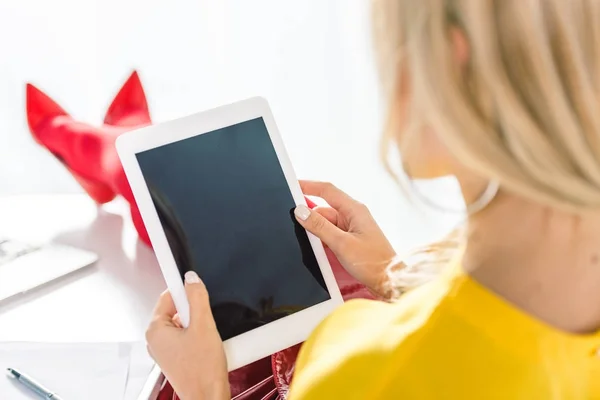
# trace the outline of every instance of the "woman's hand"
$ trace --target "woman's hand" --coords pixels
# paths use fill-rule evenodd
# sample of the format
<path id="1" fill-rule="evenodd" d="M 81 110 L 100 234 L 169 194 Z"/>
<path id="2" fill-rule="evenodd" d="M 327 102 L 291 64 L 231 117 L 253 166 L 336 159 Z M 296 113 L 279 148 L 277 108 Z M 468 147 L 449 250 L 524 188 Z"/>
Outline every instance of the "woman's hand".
<path id="1" fill-rule="evenodd" d="M 185 274 L 185 287 L 190 306 L 190 323 L 188 328 L 182 328 L 171 296 L 168 291 L 162 294 L 154 311 L 154 317 L 146 333 L 146 337 L 150 354 L 157 363 L 179 397 L 183 400 L 217 400 L 230 399 L 227 365 L 222 342 L 216 327 L 211 311 L 206 288 L 195 272 L 191 271 Z"/>
<path id="2" fill-rule="evenodd" d="M 345 193 L 329 183 L 309 181 L 301 181 L 300 184 L 305 195 L 315 196 L 323 199 L 332 207 L 318 207 L 312 210 L 304 206 L 298 206 L 295 211 L 296 217 L 301 225 L 320 239 L 332 250 L 346 270 L 354 277 L 380 296 L 387 297 L 389 290 L 386 269 L 396 258 L 396 253 L 373 218 L 366 206 L 358 202 Z"/>

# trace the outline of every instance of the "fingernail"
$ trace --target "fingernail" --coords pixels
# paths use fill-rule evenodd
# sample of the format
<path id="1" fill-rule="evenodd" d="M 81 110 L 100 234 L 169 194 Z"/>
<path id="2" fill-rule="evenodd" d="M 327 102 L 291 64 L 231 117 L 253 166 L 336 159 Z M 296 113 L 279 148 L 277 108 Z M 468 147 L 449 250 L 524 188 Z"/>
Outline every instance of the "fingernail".
<path id="1" fill-rule="evenodd" d="M 303 205 L 299 205 L 295 208 L 294 212 L 295 216 L 300 219 L 300 220 L 305 221 L 310 217 L 311 211 L 307 206 Z"/>
<path id="2" fill-rule="evenodd" d="M 185 279 L 185 283 L 188 284 L 196 284 L 202 282 L 196 272 L 192 271 L 189 271 L 184 274 Z"/>

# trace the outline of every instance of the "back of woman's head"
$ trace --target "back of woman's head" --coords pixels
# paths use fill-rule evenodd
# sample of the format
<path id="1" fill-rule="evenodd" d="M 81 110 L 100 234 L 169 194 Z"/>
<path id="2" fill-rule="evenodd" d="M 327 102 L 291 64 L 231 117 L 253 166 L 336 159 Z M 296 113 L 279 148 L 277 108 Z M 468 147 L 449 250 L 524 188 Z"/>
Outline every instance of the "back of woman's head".
<path id="1" fill-rule="evenodd" d="M 377 52 L 382 81 L 393 106 L 400 86 L 407 84 L 412 88 L 406 117 L 408 122 L 390 132 L 393 140 L 419 134 L 424 126 L 432 129 L 456 159 L 485 178 L 498 181 L 503 189 L 543 204 L 577 212 L 600 207 L 600 0 L 374 0 L 374 23 Z M 462 66 L 457 64 L 453 36 L 457 32 L 466 40 L 468 53 Z"/>

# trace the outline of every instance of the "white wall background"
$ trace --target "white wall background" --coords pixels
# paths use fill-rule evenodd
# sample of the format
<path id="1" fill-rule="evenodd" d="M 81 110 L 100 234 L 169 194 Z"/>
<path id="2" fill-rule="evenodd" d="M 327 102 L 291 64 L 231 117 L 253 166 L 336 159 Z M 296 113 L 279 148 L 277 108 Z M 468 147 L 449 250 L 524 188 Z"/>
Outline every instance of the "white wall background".
<path id="1" fill-rule="evenodd" d="M 159 122 L 246 97 L 261 95 L 269 100 L 299 177 L 332 181 L 368 205 L 392 241 L 401 249 L 435 238 L 455 223 L 456 218 L 447 215 L 418 213 L 403 200 L 401 192 L 386 176 L 378 161 L 377 146 L 382 110 L 378 95 L 369 37 L 368 1 L 364 0 L 76 0 L 0 0 L 0 194 L 79 191 L 78 186 L 58 163 L 32 141 L 27 130 L 24 112 L 25 82 L 35 83 L 78 119 L 99 124 L 110 101 L 133 68 L 138 70 L 146 90 L 154 120 Z M 454 187 L 434 184 L 431 193 L 456 199 Z"/>

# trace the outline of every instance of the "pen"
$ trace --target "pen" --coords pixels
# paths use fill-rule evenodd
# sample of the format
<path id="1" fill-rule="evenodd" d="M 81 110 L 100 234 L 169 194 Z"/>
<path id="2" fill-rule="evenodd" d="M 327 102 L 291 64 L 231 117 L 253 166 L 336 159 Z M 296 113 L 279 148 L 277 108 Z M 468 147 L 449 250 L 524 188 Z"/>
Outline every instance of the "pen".
<path id="1" fill-rule="evenodd" d="M 49 400 L 62 400 L 57 394 L 53 393 L 35 381 L 30 377 L 16 370 L 11 368 L 7 368 L 7 369 L 11 376 L 15 378 L 19 382 L 28 388 L 32 391 L 36 393 L 44 399 Z"/>

